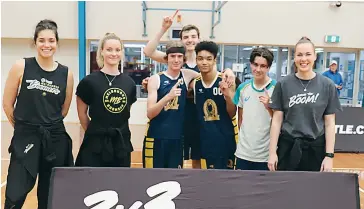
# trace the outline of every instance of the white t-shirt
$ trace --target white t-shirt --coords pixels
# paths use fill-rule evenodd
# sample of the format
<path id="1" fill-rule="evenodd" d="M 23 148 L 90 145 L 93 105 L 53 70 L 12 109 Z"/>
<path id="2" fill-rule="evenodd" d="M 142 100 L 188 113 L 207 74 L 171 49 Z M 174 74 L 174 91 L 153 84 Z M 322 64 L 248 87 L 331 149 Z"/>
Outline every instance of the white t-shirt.
<path id="1" fill-rule="evenodd" d="M 233 101 L 238 107 L 243 108 L 243 117 L 241 126 L 239 132 L 239 140 L 237 145 L 237 149 L 235 153 L 235 157 L 245 160 L 255 162 L 267 162 L 269 154 L 269 148 L 270 130 L 271 118 L 267 110 L 264 106 L 259 100 L 259 96 L 264 96 L 265 93 L 264 88 L 265 86 L 271 98 L 274 88 L 276 84 L 276 81 L 271 79 L 266 83 L 262 89 L 258 89 L 254 87 L 253 79 L 252 79 L 243 83 L 238 87 L 234 97 Z"/>

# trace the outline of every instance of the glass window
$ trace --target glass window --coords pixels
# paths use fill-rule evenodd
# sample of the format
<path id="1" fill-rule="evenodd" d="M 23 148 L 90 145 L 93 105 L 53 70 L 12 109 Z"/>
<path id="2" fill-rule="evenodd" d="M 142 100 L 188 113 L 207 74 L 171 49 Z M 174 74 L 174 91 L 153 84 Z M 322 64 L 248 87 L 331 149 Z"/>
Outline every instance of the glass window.
<path id="1" fill-rule="evenodd" d="M 152 61 L 149 57 L 145 57 L 143 50 L 145 46 L 145 44 L 130 43 L 126 43 L 124 48 L 125 52 L 123 72 L 126 73 L 133 79 L 137 86 L 137 97 L 140 98 L 146 98 L 148 93 L 141 88 L 142 80 L 146 78 L 151 76 L 151 73 L 154 67 L 154 63 Z"/>
<path id="2" fill-rule="evenodd" d="M 287 65 L 288 61 L 288 48 L 282 48 L 281 56 L 280 54 L 282 60 L 281 75 L 282 77 L 287 75 L 288 73 L 289 68 L 288 67 Z M 275 58 L 276 60 L 276 55 Z"/>
<path id="3" fill-rule="evenodd" d="M 358 99 L 360 106 L 363 106 L 364 108 L 363 104 L 364 106 L 364 50 L 362 50 L 360 54 L 360 67 L 359 84 L 359 90 Z"/>
<path id="4" fill-rule="evenodd" d="M 218 71 L 221 71 L 221 66 L 222 68 L 221 63 L 222 56 L 221 58 L 222 50 L 222 45 L 217 45 L 219 46 L 219 50 L 216 58 L 216 66 Z"/>
<path id="5" fill-rule="evenodd" d="M 270 78 L 279 80 L 281 79 L 276 76 L 280 73 L 282 78 L 283 77 L 286 76 L 288 71 L 287 65 L 288 55 L 288 48 L 276 47 L 266 47 L 273 52 L 274 57 L 272 65 L 269 72 L 269 77 L 272 77 Z M 278 63 L 278 61 L 280 58 L 280 63 Z M 278 71 L 279 69 L 280 71 L 280 72 Z"/>
<path id="6" fill-rule="evenodd" d="M 90 71 L 88 72 L 92 73 L 92 72 L 100 70 L 100 68 L 98 66 L 96 59 L 97 52 L 98 46 L 98 41 L 91 41 L 90 46 Z"/>
<path id="7" fill-rule="evenodd" d="M 252 74 L 250 64 L 250 55 L 252 51 L 255 47 L 251 46 L 238 46 L 238 59 L 237 63 L 242 64 L 243 72 L 239 72 L 237 73 L 237 77 L 243 82 L 244 82 L 252 78 L 253 77 Z"/>
<path id="8" fill-rule="evenodd" d="M 317 57 L 313 67 L 313 70 L 318 73 L 322 74 L 324 71 L 324 50 L 321 48 L 317 48 L 315 49 L 316 55 Z"/>
<path id="9" fill-rule="evenodd" d="M 224 68 L 228 68 L 232 69 L 233 63 L 237 63 L 237 46 L 235 45 L 225 45 L 224 48 Z"/>
<path id="10" fill-rule="evenodd" d="M 350 106 L 352 105 L 353 93 L 354 79 L 355 65 L 355 60 L 356 58 L 355 53 L 349 53 L 327 52 L 327 56 L 326 65 L 324 71 L 330 70 L 330 63 L 332 60 L 336 60 L 338 64 L 337 67 L 337 71 L 341 74 L 343 82 L 343 86 L 341 91 L 340 92 L 340 100 L 343 105 L 347 105 Z"/>

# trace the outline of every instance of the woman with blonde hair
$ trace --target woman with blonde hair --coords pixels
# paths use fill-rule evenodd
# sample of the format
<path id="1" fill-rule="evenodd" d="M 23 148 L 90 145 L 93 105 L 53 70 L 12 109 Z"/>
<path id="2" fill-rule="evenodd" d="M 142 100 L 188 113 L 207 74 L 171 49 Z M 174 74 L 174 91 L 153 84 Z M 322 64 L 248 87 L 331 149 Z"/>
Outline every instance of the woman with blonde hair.
<path id="1" fill-rule="evenodd" d="M 118 67 L 124 55 L 124 48 L 121 39 L 113 33 L 107 33 L 99 42 L 99 46 L 97 52 L 97 62 L 101 70 L 90 74 L 80 81 L 76 91 L 78 116 L 82 127 L 85 131 L 85 135 L 76 160 L 76 166 L 109 167 L 130 167 L 130 155 L 133 150 L 131 140 L 131 134 L 128 122 L 130 115 L 131 105 L 137 100 L 136 95 L 136 85 L 132 78 L 125 74 L 119 71 Z"/>

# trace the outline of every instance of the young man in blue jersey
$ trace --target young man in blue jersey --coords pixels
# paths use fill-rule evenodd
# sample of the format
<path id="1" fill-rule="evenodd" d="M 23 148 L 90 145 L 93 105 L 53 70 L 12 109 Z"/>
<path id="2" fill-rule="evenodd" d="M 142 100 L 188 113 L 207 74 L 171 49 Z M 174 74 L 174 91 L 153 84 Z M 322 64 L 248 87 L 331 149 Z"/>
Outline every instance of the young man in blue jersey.
<path id="1" fill-rule="evenodd" d="M 192 100 L 191 95 L 187 95 L 186 107 L 186 111 L 184 122 L 184 160 L 192 160 L 192 168 L 196 169 L 200 168 L 200 159 L 201 157 L 200 148 L 199 131 L 197 127 L 196 109 L 194 105 Z M 180 34 L 180 38 L 186 49 L 186 61 L 182 67 L 188 69 L 199 72 L 198 68 L 196 64 L 196 58 L 195 47 L 197 43 L 199 43 L 200 34 L 199 30 L 196 26 L 192 25 L 187 25 L 182 28 Z M 172 17 L 165 17 L 163 20 L 161 31 L 157 34 L 155 38 L 148 42 L 144 50 L 145 55 L 156 61 L 163 63 L 165 62 L 164 57 L 165 53 L 156 49 L 162 36 L 166 33 L 171 26 L 173 21 Z"/>
<path id="2" fill-rule="evenodd" d="M 192 89 L 194 93 L 194 100 L 196 105 L 198 118 L 200 129 L 201 151 L 202 158 L 201 163 L 201 167 L 207 169 L 233 169 L 235 159 L 234 154 L 236 147 L 236 140 L 238 132 L 237 122 L 235 118 L 236 112 L 236 107 L 232 101 L 232 97 L 235 90 L 236 85 L 233 85 L 229 88 L 227 84 L 223 79 L 221 73 L 217 71 L 215 67 L 216 63 L 216 59 L 218 51 L 218 47 L 216 43 L 209 41 L 203 41 L 197 44 L 195 49 L 197 57 L 196 58 L 197 65 L 200 70 L 201 75 L 195 79 L 190 83 L 190 89 Z"/>
<path id="3" fill-rule="evenodd" d="M 180 41 L 173 41 L 167 44 L 167 49 L 165 59 L 168 65 L 167 71 L 156 74 L 149 79 L 148 86 L 147 115 L 150 120 L 144 141 L 143 150 L 143 168 L 183 168 L 183 143 L 182 139 L 183 133 L 183 126 L 188 83 L 200 74 L 191 70 L 181 69 L 184 63 L 185 57 L 185 47 Z"/>
<path id="4" fill-rule="evenodd" d="M 192 168 L 199 169 L 201 164 L 199 159 L 201 159 L 200 146 L 199 131 L 197 126 L 198 122 L 196 115 L 196 108 L 193 102 L 193 95 L 188 94 L 187 97 L 184 124 L 184 160 L 192 160 Z M 185 63 L 183 64 L 183 68 L 188 69 L 192 71 L 199 72 L 198 67 L 196 63 L 196 56 L 195 47 L 200 41 L 200 32 L 198 28 L 194 25 L 186 25 L 181 29 L 180 36 L 181 41 L 185 47 L 186 51 L 185 53 L 186 59 Z M 149 41 L 144 50 L 144 54 L 154 60 L 161 63 L 166 63 L 165 57 L 167 53 L 157 50 L 160 40 L 163 36 L 169 29 L 173 22 L 173 17 L 165 17 L 163 20 L 161 29 L 153 39 Z M 229 84 L 233 83 L 234 74 L 229 68 L 226 73 L 229 78 L 228 80 Z M 147 85 L 148 78 L 143 80 L 143 86 Z M 216 68 L 216 64 L 214 67 Z"/>
<path id="5" fill-rule="evenodd" d="M 269 170 L 267 165 L 269 154 L 270 125 L 273 112 L 268 106 L 269 101 L 275 87 L 276 81 L 268 77 L 268 73 L 273 61 L 274 57 L 272 52 L 266 48 L 262 47 L 263 48 L 255 48 L 250 55 L 250 64 L 254 78 L 241 84 L 237 89 L 233 101 L 238 107 L 239 138 L 235 154 L 236 158 L 236 170 Z"/>

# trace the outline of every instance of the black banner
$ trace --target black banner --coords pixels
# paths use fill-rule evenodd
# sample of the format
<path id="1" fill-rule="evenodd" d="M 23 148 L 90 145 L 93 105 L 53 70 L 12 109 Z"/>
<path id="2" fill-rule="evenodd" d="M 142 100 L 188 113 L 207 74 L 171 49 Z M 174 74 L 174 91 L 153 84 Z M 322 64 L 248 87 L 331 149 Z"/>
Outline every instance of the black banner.
<path id="1" fill-rule="evenodd" d="M 364 152 L 364 108 L 352 107 L 343 107 L 343 111 L 336 114 L 336 137 L 335 152 Z"/>
<path id="2" fill-rule="evenodd" d="M 299 172 L 240 171 L 185 169 L 158 169 L 124 168 L 72 168 L 54 168 L 51 180 L 52 184 L 50 189 L 49 204 L 49 209 L 188 209 L 261 209 L 265 208 L 274 209 L 322 209 L 326 208 L 335 209 L 360 209 L 359 201 L 358 178 L 357 174 L 341 173 Z"/>

